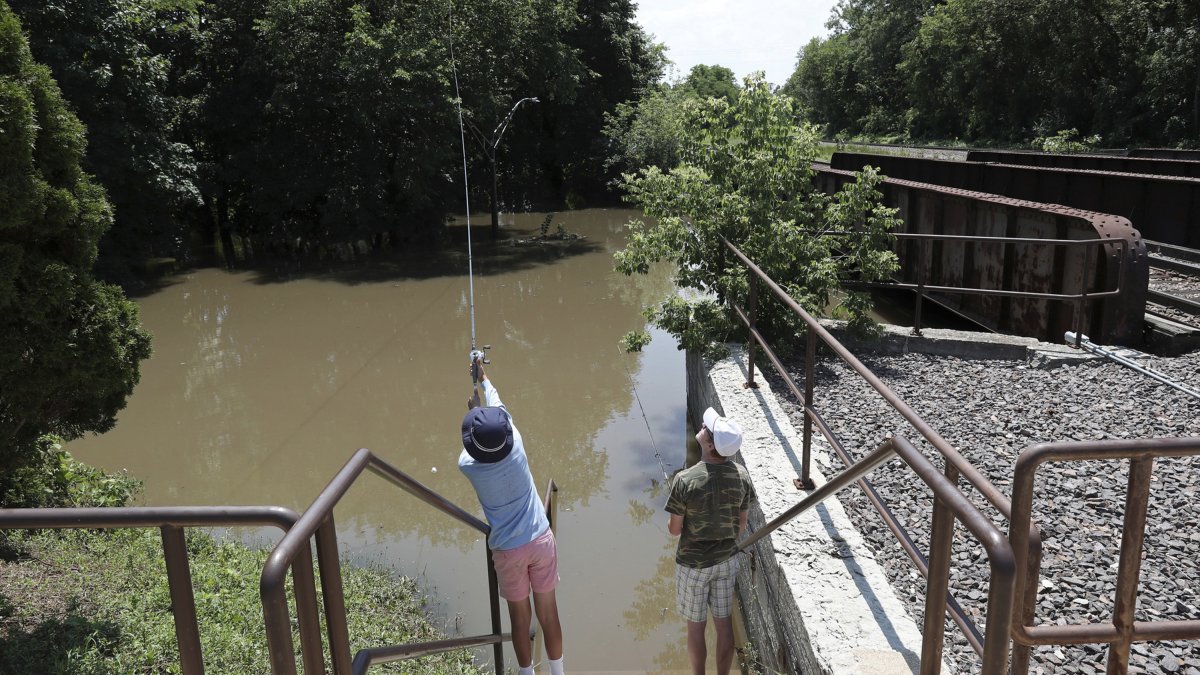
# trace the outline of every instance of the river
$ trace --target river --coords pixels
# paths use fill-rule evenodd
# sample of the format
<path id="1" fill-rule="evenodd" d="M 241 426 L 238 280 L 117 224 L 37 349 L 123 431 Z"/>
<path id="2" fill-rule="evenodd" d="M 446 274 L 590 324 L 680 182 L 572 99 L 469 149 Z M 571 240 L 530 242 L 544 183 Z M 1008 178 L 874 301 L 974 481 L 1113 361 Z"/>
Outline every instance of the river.
<path id="1" fill-rule="evenodd" d="M 281 505 L 302 511 L 357 448 L 367 448 L 471 513 L 481 513 L 469 483 L 457 469 L 461 420 L 471 385 L 467 367 L 471 325 L 465 244 L 459 235 L 446 251 L 301 274 L 203 269 L 188 272 L 138 300 L 143 323 L 154 335 L 154 356 L 142 364 L 142 379 L 113 431 L 69 444 L 78 458 L 108 470 L 124 469 L 145 482 L 145 505 Z M 636 211 L 588 210 L 558 214 L 553 221 L 583 239 L 543 245 L 510 243 L 537 234 L 544 214 L 508 216 L 510 241 L 491 244 L 482 226 L 475 231 L 475 323 L 479 344 L 491 344 L 489 372 L 525 439 L 539 491 L 553 478 L 559 489 L 560 606 L 569 671 L 662 671 L 687 669 L 685 625 L 673 610 L 673 540 L 665 531 L 663 472 L 672 473 L 684 464 L 687 442 L 683 356 L 672 337 L 657 330 L 643 354 L 623 354 L 617 347 L 623 333 L 646 326 L 641 310 L 672 293 L 670 269 L 663 265 L 646 276 L 628 278 L 612 270 L 612 254 L 626 242 L 623 225 Z M 363 476 L 335 511 L 343 555 L 353 562 L 380 564 L 418 579 L 447 635 L 474 635 L 490 630 L 482 537 L 375 476 Z M 273 534 L 238 532 L 247 542 L 271 545 Z M 490 659 L 491 648 L 476 652 L 480 664 Z M 506 666 L 516 664 L 508 647 Z"/>

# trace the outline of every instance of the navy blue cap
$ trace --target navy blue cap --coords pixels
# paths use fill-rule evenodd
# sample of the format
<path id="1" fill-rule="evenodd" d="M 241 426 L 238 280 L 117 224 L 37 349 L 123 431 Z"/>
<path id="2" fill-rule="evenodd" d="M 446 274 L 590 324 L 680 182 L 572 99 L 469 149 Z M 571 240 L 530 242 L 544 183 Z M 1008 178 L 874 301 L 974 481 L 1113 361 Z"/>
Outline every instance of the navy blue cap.
<path id="1" fill-rule="evenodd" d="M 473 408 L 464 417 L 462 425 L 462 436 L 464 448 L 472 458 L 481 463 L 495 463 L 507 457 L 512 450 L 514 441 L 511 421 L 509 415 L 503 408 L 491 406 Z"/>

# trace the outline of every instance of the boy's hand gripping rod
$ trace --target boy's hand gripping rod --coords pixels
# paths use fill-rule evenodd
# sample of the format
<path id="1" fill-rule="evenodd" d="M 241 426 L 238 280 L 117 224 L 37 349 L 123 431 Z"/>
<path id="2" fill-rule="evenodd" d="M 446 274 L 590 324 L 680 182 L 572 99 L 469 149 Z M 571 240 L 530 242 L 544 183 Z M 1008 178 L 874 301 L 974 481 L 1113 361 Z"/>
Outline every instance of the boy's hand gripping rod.
<path id="1" fill-rule="evenodd" d="M 479 390 L 480 376 L 480 363 L 486 364 L 490 364 L 490 361 L 483 350 L 491 349 L 491 345 L 484 345 L 482 349 L 472 349 L 469 354 L 471 369 L 471 373 L 473 384 L 473 398 L 474 406 L 480 405 L 480 394 Z"/>

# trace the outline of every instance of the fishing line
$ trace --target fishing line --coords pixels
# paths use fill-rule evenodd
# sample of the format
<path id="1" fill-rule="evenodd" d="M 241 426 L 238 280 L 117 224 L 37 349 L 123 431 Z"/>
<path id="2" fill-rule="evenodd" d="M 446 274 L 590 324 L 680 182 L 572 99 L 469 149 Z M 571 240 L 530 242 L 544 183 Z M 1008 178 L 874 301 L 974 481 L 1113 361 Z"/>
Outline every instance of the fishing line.
<path id="1" fill-rule="evenodd" d="M 470 315 L 472 364 L 477 350 L 476 341 L 475 308 L 473 286 L 473 257 L 471 229 L 467 157 L 465 139 L 465 128 L 463 118 L 461 100 L 454 53 L 453 36 L 453 0 L 449 4 L 449 33 L 448 38 L 453 79 L 455 88 L 455 97 L 460 133 L 460 142 L 462 154 L 466 216 Z"/>
<path id="2" fill-rule="evenodd" d="M 448 39 L 452 72 L 455 90 L 455 100 L 460 130 L 460 144 L 462 156 L 468 256 L 469 308 L 471 332 L 471 348 L 469 356 L 474 393 L 473 399 L 478 406 L 480 395 L 479 389 L 480 377 L 478 361 L 487 362 L 484 353 L 477 348 L 473 278 L 473 252 L 470 215 L 469 182 L 465 136 L 465 127 L 462 110 L 462 104 L 453 45 L 453 0 L 449 4 L 449 30 Z"/>
<path id="3" fill-rule="evenodd" d="M 624 362 L 623 358 L 619 358 L 625 373 L 630 382 L 630 386 L 645 423 L 655 456 L 658 462 L 664 478 L 664 482 L 669 482 L 669 477 L 666 470 L 664 462 L 653 435 L 649 421 L 637 391 L 637 388 L 630 372 Z M 618 354 L 622 357 L 624 356 L 619 346 L 617 348 Z"/>

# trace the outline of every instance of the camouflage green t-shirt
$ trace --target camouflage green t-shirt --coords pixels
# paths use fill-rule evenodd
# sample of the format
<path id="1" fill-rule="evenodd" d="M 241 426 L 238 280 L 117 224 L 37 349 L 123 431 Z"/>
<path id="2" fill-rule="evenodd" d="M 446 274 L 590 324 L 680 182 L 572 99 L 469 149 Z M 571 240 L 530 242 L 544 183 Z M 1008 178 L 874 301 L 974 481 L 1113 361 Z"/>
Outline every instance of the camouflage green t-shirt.
<path id="1" fill-rule="evenodd" d="M 745 468 L 731 460 L 720 465 L 700 462 L 676 475 L 672 481 L 665 510 L 671 514 L 683 516 L 683 526 L 675 562 L 686 567 L 705 568 L 724 562 L 735 554 L 740 512 L 749 509 L 755 498 L 753 486 Z"/>

